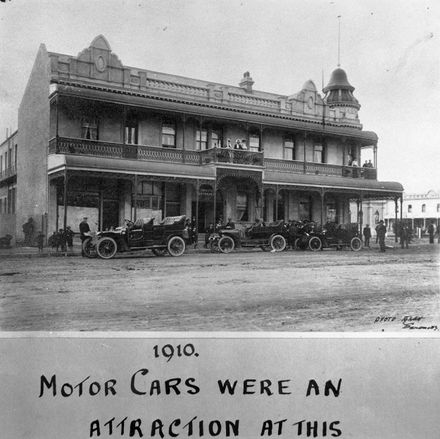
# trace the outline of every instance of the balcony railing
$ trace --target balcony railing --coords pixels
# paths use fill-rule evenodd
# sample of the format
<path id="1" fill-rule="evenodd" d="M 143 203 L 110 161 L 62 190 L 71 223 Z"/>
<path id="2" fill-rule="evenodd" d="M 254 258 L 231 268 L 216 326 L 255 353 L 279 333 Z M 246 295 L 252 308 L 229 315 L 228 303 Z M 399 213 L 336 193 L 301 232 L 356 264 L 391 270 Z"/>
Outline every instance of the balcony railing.
<path id="1" fill-rule="evenodd" d="M 2 171 L 0 171 L 0 180 L 4 180 L 16 175 L 16 167 L 15 165 L 11 165 L 11 166 Z"/>
<path id="2" fill-rule="evenodd" d="M 346 177 L 372 179 L 377 179 L 377 172 L 375 168 L 371 168 L 344 166 L 331 164 L 308 162 L 286 160 L 272 159 L 265 158 L 264 161 L 266 169 L 272 171 L 279 171 L 297 173 L 331 176 Z"/>
<path id="3" fill-rule="evenodd" d="M 264 157 L 262 152 L 258 152 L 242 150 L 238 150 L 227 148 L 213 148 L 208 150 L 200 151 L 199 153 L 201 157 L 201 163 L 204 164 L 218 163 L 242 165 L 263 166 Z"/>
<path id="4" fill-rule="evenodd" d="M 73 138 L 58 137 L 50 140 L 49 145 L 49 153 L 56 154 L 74 154 L 116 158 L 122 158 L 147 161 L 155 161 L 169 163 L 183 163 L 197 165 L 235 165 L 263 167 L 270 171 L 278 171 L 299 174 L 310 174 L 354 178 L 377 179 L 377 173 L 375 168 L 366 168 L 320 163 L 264 158 L 263 152 L 259 152 L 221 148 L 213 148 L 206 150 L 188 150 L 142 145 L 133 145 Z"/>
<path id="5" fill-rule="evenodd" d="M 203 151 L 193 150 L 189 150 L 141 145 L 132 145 L 109 142 L 95 141 L 83 139 L 58 137 L 50 140 L 49 147 L 49 153 L 89 155 L 103 157 L 136 159 L 150 161 L 157 161 L 171 163 L 183 163 L 201 165 L 219 163 L 226 163 L 244 165 L 263 166 L 263 153 L 250 151 L 215 148 Z"/>

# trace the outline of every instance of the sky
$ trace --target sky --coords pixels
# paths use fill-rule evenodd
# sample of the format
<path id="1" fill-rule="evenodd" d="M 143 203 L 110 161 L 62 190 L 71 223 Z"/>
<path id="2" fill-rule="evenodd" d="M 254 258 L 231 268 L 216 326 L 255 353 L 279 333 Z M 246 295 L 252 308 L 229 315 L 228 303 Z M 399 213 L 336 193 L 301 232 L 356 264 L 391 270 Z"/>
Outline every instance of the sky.
<path id="1" fill-rule="evenodd" d="M 244 71 L 249 71 L 255 83 L 254 89 L 285 95 L 296 94 L 307 80 L 312 79 L 320 91 L 338 64 L 338 26 L 340 21 L 341 31 L 340 62 L 355 90 L 354 94 L 361 104 L 359 116 L 365 130 L 374 131 L 378 136 L 378 178 L 382 181 L 399 181 L 409 193 L 440 189 L 440 2 L 435 0 L 124 0 L 7 0 L 0 4 L 0 140 L 5 138 L 7 129 L 17 129 L 17 111 L 40 43 L 44 43 L 49 51 L 75 55 L 88 46 L 97 35 L 103 34 L 124 65 L 238 86 Z M 370 158 L 368 149 L 362 159 Z"/>

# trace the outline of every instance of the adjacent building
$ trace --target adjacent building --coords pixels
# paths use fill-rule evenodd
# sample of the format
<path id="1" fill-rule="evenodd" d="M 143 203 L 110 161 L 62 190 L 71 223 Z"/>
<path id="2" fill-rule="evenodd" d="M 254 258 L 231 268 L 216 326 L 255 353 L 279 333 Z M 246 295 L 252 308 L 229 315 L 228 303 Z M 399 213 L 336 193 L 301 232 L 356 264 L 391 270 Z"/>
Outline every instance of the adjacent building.
<path id="1" fill-rule="evenodd" d="M 359 106 L 344 70 L 338 68 L 334 71 L 322 97 L 312 81 L 307 81 L 298 93 L 281 95 L 256 90 L 250 73 L 246 71 L 237 86 L 204 81 L 124 65 L 103 36 L 97 36 L 90 45 L 76 56 L 49 52 L 41 45 L 19 109 L 17 141 L 18 145 L 17 180 L 10 181 L 16 188 L 16 235 L 22 237 L 21 225 L 31 216 L 47 234 L 69 224 L 76 232 L 82 216 L 88 216 L 91 228 L 104 229 L 119 225 L 126 218 L 153 217 L 158 218 L 182 214 L 196 218 L 200 231 L 219 218 L 230 218 L 237 224 L 246 224 L 261 218 L 268 222 L 280 219 L 308 219 L 323 223 L 329 221 L 350 222 L 350 201 L 356 200 L 358 212 L 357 219 L 362 222 L 362 204 L 371 199 L 401 199 L 403 189 L 400 183 L 377 181 L 377 134 L 363 129 L 358 117 Z M 364 149 L 372 149 L 374 160 L 368 167 L 362 167 Z"/>
<path id="2" fill-rule="evenodd" d="M 15 215 L 16 211 L 16 196 L 17 174 L 17 152 L 18 148 L 17 141 L 17 130 L 10 135 L 7 132 L 6 139 L 0 145 L 0 237 L 9 234 L 14 237 L 15 233 L 16 221 Z"/>

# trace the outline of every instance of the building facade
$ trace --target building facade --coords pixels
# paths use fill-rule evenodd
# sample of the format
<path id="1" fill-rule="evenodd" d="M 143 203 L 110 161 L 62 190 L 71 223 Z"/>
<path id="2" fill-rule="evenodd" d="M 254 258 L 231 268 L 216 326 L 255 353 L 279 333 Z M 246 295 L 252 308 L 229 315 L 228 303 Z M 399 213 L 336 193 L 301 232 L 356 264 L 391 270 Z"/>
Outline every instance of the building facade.
<path id="1" fill-rule="evenodd" d="M 0 237 L 9 234 L 14 237 L 15 233 L 15 227 L 16 219 L 15 215 L 16 209 L 16 196 L 17 174 L 17 153 L 18 149 L 17 138 L 17 131 L 16 131 L 10 135 L 7 133 L 5 141 L 0 144 Z"/>
<path id="2" fill-rule="evenodd" d="M 333 221 L 341 223 L 350 222 L 350 201 L 356 199 L 362 221 L 362 204 L 369 199 L 400 199 L 403 189 L 399 183 L 377 181 L 377 135 L 363 129 L 358 117 L 359 104 L 343 69 L 335 69 L 322 98 L 312 81 L 307 81 L 300 92 L 290 95 L 278 95 L 255 90 L 249 72 L 245 73 L 237 87 L 124 66 L 103 36 L 99 36 L 77 56 L 49 52 L 41 45 L 19 109 L 18 124 L 17 237 L 22 234 L 20 225 L 30 217 L 39 218 L 46 233 L 70 225 L 75 232 L 82 217 L 87 216 L 92 229 L 106 229 L 140 217 L 162 217 L 182 214 L 196 218 L 200 230 L 222 217 L 244 225 L 261 218 L 268 222 L 280 219 L 307 219 L 322 223 Z M 367 167 L 360 167 L 365 148 L 373 150 L 374 161 Z"/>

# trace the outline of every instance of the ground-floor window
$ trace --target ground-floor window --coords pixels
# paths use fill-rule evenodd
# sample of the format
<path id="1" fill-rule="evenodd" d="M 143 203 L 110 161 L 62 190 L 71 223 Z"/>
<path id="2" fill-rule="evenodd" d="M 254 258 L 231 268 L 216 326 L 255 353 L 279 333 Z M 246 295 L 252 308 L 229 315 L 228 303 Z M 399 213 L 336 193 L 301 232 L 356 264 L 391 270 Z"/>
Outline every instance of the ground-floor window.
<path id="1" fill-rule="evenodd" d="M 299 202 L 299 220 L 303 221 L 304 220 L 311 220 L 311 201 L 309 200 L 303 200 Z"/>
<path id="2" fill-rule="evenodd" d="M 236 203 L 237 220 L 240 221 L 248 221 L 249 216 L 248 211 L 248 194 L 244 192 L 237 192 Z"/>
<path id="3" fill-rule="evenodd" d="M 336 204 L 333 202 L 329 202 L 331 203 L 327 203 L 326 210 L 326 221 L 329 222 L 336 222 L 337 213 L 336 210 Z"/>
<path id="4" fill-rule="evenodd" d="M 176 216 L 180 215 L 181 190 L 181 185 L 173 183 L 166 183 L 166 210 L 165 212 L 166 216 Z"/>

